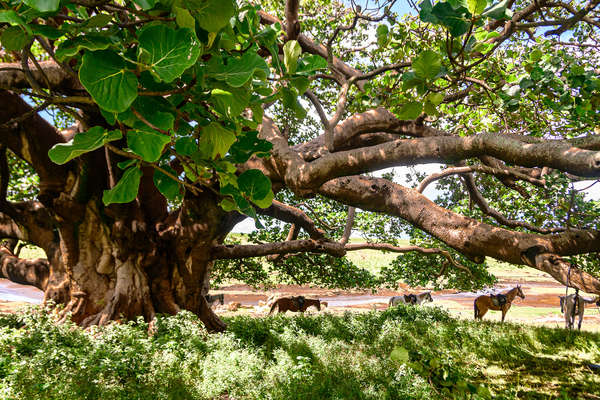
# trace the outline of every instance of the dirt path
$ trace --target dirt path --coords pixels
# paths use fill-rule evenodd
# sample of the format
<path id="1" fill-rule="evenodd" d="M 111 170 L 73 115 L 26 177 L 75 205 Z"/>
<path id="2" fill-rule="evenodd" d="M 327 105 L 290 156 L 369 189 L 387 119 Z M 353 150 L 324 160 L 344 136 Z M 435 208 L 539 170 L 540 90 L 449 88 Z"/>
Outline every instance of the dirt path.
<path id="1" fill-rule="evenodd" d="M 259 316 L 267 314 L 270 309 L 264 304 L 270 296 L 296 296 L 301 295 L 311 298 L 317 298 L 328 303 L 327 311 L 335 313 L 339 313 L 350 310 L 357 311 L 364 310 L 387 309 L 390 296 L 426 291 L 423 289 L 412 289 L 403 284 L 398 291 L 382 289 L 375 292 L 355 290 L 346 291 L 291 285 L 283 285 L 269 291 L 259 291 L 245 285 L 230 285 L 210 293 L 224 293 L 225 305 L 216 307 L 217 314 L 234 315 L 239 312 Z M 503 280 L 495 287 L 499 291 L 505 291 L 521 283 L 526 299 L 517 298 L 507 316 L 507 321 L 554 327 L 564 327 L 564 316 L 561 314 L 558 295 L 565 295 L 565 288 L 558 283 L 545 280 L 528 282 Z M 446 309 L 452 314 L 462 318 L 473 318 L 473 301 L 479 295 L 485 293 L 459 292 L 454 290 L 432 291 L 434 302 L 425 306 L 438 306 Z M 600 331 L 600 309 L 589 304 L 581 329 L 588 331 Z M 489 312 L 484 319 L 500 320 L 501 312 Z M 586 297 L 594 297 L 591 295 L 582 294 Z M 239 306 L 233 304 L 239 302 Z"/>

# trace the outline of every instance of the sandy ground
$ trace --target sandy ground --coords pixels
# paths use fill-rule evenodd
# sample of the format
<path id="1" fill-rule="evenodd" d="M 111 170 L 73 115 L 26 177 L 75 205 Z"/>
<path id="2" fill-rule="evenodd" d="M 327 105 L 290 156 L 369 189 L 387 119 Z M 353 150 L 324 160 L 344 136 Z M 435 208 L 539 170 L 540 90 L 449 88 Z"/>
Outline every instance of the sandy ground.
<path id="1" fill-rule="evenodd" d="M 425 288 L 411 288 L 401 284 L 398 290 L 381 289 L 375 292 L 360 290 L 342 290 L 292 285 L 283 285 L 267 291 L 256 290 L 246 285 L 228 285 L 210 292 L 213 294 L 224 293 L 225 304 L 213 306 L 219 315 L 236 315 L 241 313 L 259 316 L 267 315 L 270 309 L 264 304 L 270 296 L 293 296 L 302 295 L 308 298 L 317 298 L 328 303 L 328 307 L 322 308 L 322 312 L 341 313 L 347 311 L 355 311 L 382 310 L 388 308 L 388 300 L 392 296 L 410 293 L 419 293 L 426 290 Z M 565 295 L 565 288 L 556 282 L 545 278 L 533 280 L 534 277 L 525 276 L 517 278 L 501 280 L 496 287 L 501 293 L 520 283 L 526 296 L 524 300 L 517 297 L 507 315 L 506 321 L 553 327 L 564 327 L 564 316 L 561 314 L 558 295 Z M 0 312 L 14 312 L 31 303 L 41 303 L 42 292 L 29 286 L 24 286 L 0 279 L 0 299 L 9 299 L 0 301 Z M 432 291 L 433 303 L 426 303 L 426 307 L 436 306 L 444 308 L 457 317 L 469 319 L 473 319 L 473 301 L 481 293 L 459 292 L 454 290 Z M 593 304 L 587 306 L 582 330 L 600 332 L 600 310 Z M 501 312 L 491 311 L 483 318 L 499 321 L 501 317 Z M 239 303 L 239 307 L 232 307 L 232 303 Z M 591 299 L 593 295 L 581 294 Z M 317 312 L 315 308 L 309 312 Z"/>
<path id="2" fill-rule="evenodd" d="M 262 316 L 268 314 L 269 308 L 263 304 L 271 295 L 282 296 L 293 296 L 302 295 L 308 298 L 317 298 L 328 303 L 328 307 L 321 310 L 340 314 L 345 311 L 382 310 L 388 308 L 388 301 L 391 296 L 426 291 L 422 288 L 412 289 L 402 285 L 397 291 L 382 289 L 375 292 L 354 290 L 348 291 L 289 285 L 281 286 L 268 291 L 259 291 L 245 285 L 230 285 L 211 292 L 213 294 L 224 293 L 225 304 L 213 306 L 217 313 L 224 315 L 233 315 L 240 313 Z M 525 294 L 525 299 L 517 298 L 507 314 L 506 321 L 553 327 L 564 327 L 564 316 L 560 313 L 559 297 L 565 294 L 564 286 L 547 280 L 526 282 L 504 280 L 497 285 L 498 292 L 504 292 L 520 283 Z M 458 292 L 454 290 L 432 291 L 433 302 L 425 305 L 445 308 L 452 314 L 461 318 L 473 319 L 473 303 L 475 298 L 482 293 Z M 593 304 L 587 306 L 581 330 L 600 332 L 600 310 Z M 500 321 L 501 312 L 491 311 L 483 318 Z M 237 310 L 231 311 L 233 303 L 241 303 Z M 592 299 L 593 295 L 581 294 L 585 297 Z M 568 293 L 575 293 L 572 289 Z M 310 312 L 317 312 L 314 308 Z"/>

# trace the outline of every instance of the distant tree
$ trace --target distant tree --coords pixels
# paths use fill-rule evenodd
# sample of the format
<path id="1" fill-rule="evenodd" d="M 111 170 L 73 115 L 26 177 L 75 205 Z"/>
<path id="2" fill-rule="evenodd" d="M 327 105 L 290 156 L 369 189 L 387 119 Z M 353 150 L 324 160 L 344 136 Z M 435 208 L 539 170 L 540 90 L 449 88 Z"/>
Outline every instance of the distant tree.
<path id="1" fill-rule="evenodd" d="M 252 2 L 227 0 L 7 0 L 0 2 L 0 144 L 0 236 L 39 245 L 49 258 L 29 263 L 2 252 L 3 277 L 38 286 L 82 327 L 111 320 L 191 310 L 213 331 L 226 327 L 205 302 L 214 260 L 226 260 L 213 267 L 217 278 L 238 277 L 258 284 L 276 273 L 280 280 L 342 287 L 393 284 L 399 279 L 455 287 L 478 287 L 493 280 L 485 266 L 485 257 L 536 268 L 585 291 L 600 294 L 597 256 L 600 246 L 598 201 L 588 201 L 571 183 L 600 176 L 600 143 L 599 14 L 596 0 L 567 2 L 470 0 L 411 3 L 413 12 L 402 16 L 395 1 L 369 1 L 370 6 L 321 0 Z M 366 248 L 406 253 L 376 277 L 342 258 L 349 251 Z M 414 170 L 411 187 L 368 173 L 394 166 L 416 166 L 430 162 L 446 165 L 439 173 L 426 177 Z M 268 227 L 251 235 L 251 243 L 224 244 L 233 226 L 249 216 Z M 434 203 L 421 192 L 436 180 L 440 196 Z M 364 233 L 367 243 L 348 243 L 352 228 Z M 410 234 L 412 246 L 398 246 L 400 233 Z"/>

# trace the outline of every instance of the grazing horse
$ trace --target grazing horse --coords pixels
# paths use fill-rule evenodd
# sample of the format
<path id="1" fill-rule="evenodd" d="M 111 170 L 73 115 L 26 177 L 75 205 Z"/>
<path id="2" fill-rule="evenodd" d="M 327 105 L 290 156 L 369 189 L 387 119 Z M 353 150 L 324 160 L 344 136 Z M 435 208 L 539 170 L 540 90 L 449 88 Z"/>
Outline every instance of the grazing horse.
<path id="1" fill-rule="evenodd" d="M 390 298 L 389 302 L 389 306 L 395 306 L 401 303 L 406 304 L 419 305 L 426 301 L 429 302 L 434 302 L 430 292 L 425 292 L 418 295 L 412 294 L 400 296 L 394 296 Z"/>
<path id="2" fill-rule="evenodd" d="M 578 325 L 578 329 L 580 331 L 585 309 L 585 304 L 590 304 L 594 303 L 598 306 L 600 306 L 600 296 L 594 299 L 587 299 L 577 294 L 578 303 L 576 308 L 574 310 L 575 304 L 575 293 L 567 296 L 565 302 L 565 296 L 559 296 L 560 299 L 561 313 L 564 313 L 566 326 L 567 329 L 573 329 L 575 317 L 576 313 L 579 317 Z"/>
<path id="3" fill-rule="evenodd" d="M 210 295 L 206 294 L 208 295 L 205 295 L 205 298 L 210 308 L 211 307 L 212 307 L 214 303 L 218 301 L 222 306 L 224 303 L 224 294 Z"/>
<path id="4" fill-rule="evenodd" d="M 279 313 L 283 313 L 287 311 L 300 312 L 304 312 L 307 308 L 311 306 L 315 306 L 320 312 L 321 308 L 321 304 L 320 300 L 316 299 L 308 299 L 302 296 L 298 296 L 294 297 L 281 297 L 274 301 L 271 307 L 269 314 L 270 316 L 277 307 Z"/>
<path id="5" fill-rule="evenodd" d="M 481 320 L 488 310 L 502 310 L 502 322 L 504 322 L 505 316 L 516 296 L 520 296 L 523 300 L 525 297 L 520 285 L 517 286 L 502 295 L 482 295 L 476 298 L 474 302 L 474 318 Z"/>

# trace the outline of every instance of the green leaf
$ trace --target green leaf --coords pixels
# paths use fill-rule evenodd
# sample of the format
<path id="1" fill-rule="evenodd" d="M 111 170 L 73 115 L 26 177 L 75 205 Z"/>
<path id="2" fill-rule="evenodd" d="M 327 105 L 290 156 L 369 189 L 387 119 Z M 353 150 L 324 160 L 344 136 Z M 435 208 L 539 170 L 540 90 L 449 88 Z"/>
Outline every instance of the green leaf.
<path id="1" fill-rule="evenodd" d="M 29 26 L 33 34 L 43 36 L 50 39 L 54 40 L 58 39 L 66 34 L 66 31 L 61 30 L 48 25 L 29 24 Z"/>
<path id="2" fill-rule="evenodd" d="M 487 5 L 487 0 L 468 0 L 466 1 L 468 10 L 470 11 L 472 15 L 478 15 L 482 13 L 486 7 Z"/>
<path id="3" fill-rule="evenodd" d="M 212 57 L 216 60 L 210 63 L 207 71 L 209 77 L 217 80 L 224 81 L 230 86 L 235 87 L 241 87 L 253 77 L 255 73 L 260 74 L 262 79 L 266 78 L 270 73 L 269 68 L 264 59 L 254 52 L 248 50 L 241 58 L 233 57 L 228 57 L 226 66 L 216 57 Z"/>
<path id="4" fill-rule="evenodd" d="M 134 164 L 139 163 L 139 160 L 135 159 L 127 159 L 127 160 L 117 163 L 118 168 L 119 168 L 122 170 L 124 170 L 128 168 Z"/>
<path id="5" fill-rule="evenodd" d="M 157 2 L 157 0 L 133 0 L 133 2 L 137 4 L 144 10 L 148 10 L 154 8 Z"/>
<path id="6" fill-rule="evenodd" d="M 117 130 L 107 131 L 103 128 L 96 125 L 85 132 L 78 133 L 67 143 L 62 143 L 54 145 L 49 151 L 48 154 L 49 158 L 55 163 L 62 165 L 74 158 L 91 151 L 98 149 L 108 142 L 121 139 L 122 136 L 121 131 Z"/>
<path id="7" fill-rule="evenodd" d="M 213 89 L 211 93 L 211 98 L 213 101 L 214 108 L 220 113 L 231 119 L 240 116 L 242 112 L 248 105 L 250 98 L 250 92 L 242 88 L 232 88 L 229 90 Z"/>
<path id="8" fill-rule="evenodd" d="M 174 30 L 164 25 L 156 25 L 145 29 L 139 36 L 140 53 L 138 59 L 141 63 L 146 64 L 159 79 L 166 82 L 170 82 L 181 76 L 186 69 L 194 65 L 200 53 L 201 46 L 193 32 L 186 28 L 182 28 Z"/>
<path id="9" fill-rule="evenodd" d="M 85 49 L 93 51 L 104 50 L 108 49 L 112 45 L 112 41 L 108 37 L 91 34 L 87 34 L 87 35 L 75 37 L 74 39 L 69 39 L 60 43 L 55 53 L 56 58 L 60 61 L 64 61 L 67 57 L 71 57 L 77 54 L 80 50 Z"/>
<path id="10" fill-rule="evenodd" d="M 507 8 L 508 0 L 504 0 L 500 2 L 495 4 L 494 4 L 489 7 L 482 13 L 482 17 L 488 17 L 495 20 L 508 19 L 512 18 L 513 11 Z"/>
<path id="11" fill-rule="evenodd" d="M 25 4 L 26 4 L 36 10 L 42 12 L 53 12 L 58 10 L 60 2 L 60 0 L 23 0 Z"/>
<path id="12" fill-rule="evenodd" d="M 177 140 L 175 144 L 175 150 L 178 154 L 186 156 L 190 156 L 195 153 L 198 149 L 198 145 L 193 137 L 182 137 Z"/>
<path id="13" fill-rule="evenodd" d="M 437 105 L 441 104 L 444 99 L 444 94 L 442 93 L 437 93 L 433 92 L 435 93 L 431 93 L 427 96 L 427 100 L 431 102 L 434 106 L 439 106 Z"/>
<path id="14" fill-rule="evenodd" d="M 290 81 L 295 88 L 297 89 L 298 93 L 302 93 L 303 94 L 310 86 L 310 81 L 307 77 L 303 76 L 295 76 L 290 78 Z"/>
<path id="15" fill-rule="evenodd" d="M 300 103 L 297 98 L 298 94 L 295 88 L 282 87 L 281 90 L 281 96 L 284 106 L 290 109 L 294 112 L 295 117 L 301 120 L 305 118 L 307 114 L 307 112 Z"/>
<path id="16" fill-rule="evenodd" d="M 149 130 L 129 130 L 127 133 L 127 140 L 128 146 L 133 152 L 142 157 L 144 161 L 150 162 L 154 162 L 158 161 L 166 144 L 170 143 L 170 136 L 162 134 L 153 130 L 147 129 Z"/>
<path id="17" fill-rule="evenodd" d="M 102 199 L 104 204 L 107 205 L 115 203 L 128 203 L 134 200 L 137 196 L 139 186 L 142 175 L 142 171 L 138 165 L 131 167 L 125 171 L 118 183 L 110 190 L 104 190 Z"/>
<path id="18" fill-rule="evenodd" d="M 108 50 L 92 52 L 88 51 L 84 54 L 82 64 L 79 71 L 79 77 L 82 84 L 98 104 L 99 106 L 108 111 L 117 112 L 122 112 L 128 109 L 137 96 L 137 86 L 138 82 L 136 76 L 130 71 L 126 67 L 125 61 L 117 54 Z"/>
<path id="19" fill-rule="evenodd" d="M 0 11 L 0 23 L 8 23 L 12 25 L 25 25 L 25 21 L 13 10 L 4 10 Z"/>
<path id="20" fill-rule="evenodd" d="M 238 137 L 236 142 L 232 145 L 229 151 L 231 157 L 231 161 L 235 163 L 245 163 L 254 153 L 259 157 L 264 157 L 269 155 L 269 153 L 272 148 L 272 144 L 268 141 L 258 138 L 258 131 L 242 131 Z"/>
<path id="21" fill-rule="evenodd" d="M 441 70 L 441 57 L 434 51 L 427 50 L 422 52 L 412 61 L 412 66 L 414 70 L 417 77 L 425 79 L 432 79 L 436 77 Z"/>
<path id="22" fill-rule="evenodd" d="M 161 97 L 139 96 L 134 102 L 132 106 L 140 115 L 154 126 L 163 130 L 173 130 L 175 117 L 169 110 L 173 108 L 169 101 Z M 144 130 L 144 129 L 148 129 L 148 125 L 131 113 L 131 118 L 123 121 L 130 126 Z"/>
<path id="23" fill-rule="evenodd" d="M 409 102 L 403 105 L 400 109 L 398 113 L 398 118 L 402 120 L 413 120 L 420 116 L 423 109 L 423 105 L 419 102 L 413 101 L 414 102 Z"/>
<path id="24" fill-rule="evenodd" d="M 302 50 L 299 44 L 296 40 L 288 40 L 283 47 L 284 57 L 284 64 L 289 75 L 290 74 L 294 74 L 296 70 L 297 66 L 297 61 L 299 57 L 302 52 Z"/>
<path id="25" fill-rule="evenodd" d="M 451 35 L 455 37 L 461 36 L 467 32 L 471 25 L 469 12 L 465 7 L 461 7 L 455 10 L 448 2 L 438 2 L 432 9 L 432 13 L 443 25 L 447 27 Z"/>
<path id="26" fill-rule="evenodd" d="M 427 22 L 435 24 L 439 24 L 440 22 L 439 20 L 432 12 L 433 7 L 430 0 L 424 0 L 420 5 L 420 10 L 419 15 L 420 19 L 424 22 Z"/>
<path id="27" fill-rule="evenodd" d="M 153 178 L 154 183 L 157 189 L 168 199 L 172 201 L 176 200 L 181 197 L 182 193 L 181 188 L 181 184 L 158 170 L 155 171 Z M 177 176 L 177 174 L 173 169 L 168 166 L 164 166 L 163 168 L 174 176 Z"/>
<path id="28" fill-rule="evenodd" d="M 271 191 L 271 182 L 259 169 L 251 169 L 244 172 L 238 176 L 238 188 L 249 197 L 252 201 L 265 199 Z"/>
<path id="29" fill-rule="evenodd" d="M 25 33 L 23 29 L 19 26 L 10 26 L 5 29 L 0 37 L 1 42 L 3 47 L 7 50 L 12 51 L 19 51 L 23 49 L 33 38 L 32 36 Z"/>
<path id="30" fill-rule="evenodd" d="M 298 60 L 296 73 L 306 75 L 318 70 L 325 69 L 327 68 L 327 61 L 322 57 L 315 55 L 309 54 L 304 56 Z"/>
<path id="31" fill-rule="evenodd" d="M 195 15 L 199 25 L 203 29 L 209 32 L 217 32 L 227 25 L 230 19 L 234 15 L 235 7 L 233 0 L 206 0 L 201 2 L 200 8 Z M 194 7 L 187 6 L 199 2 L 196 0 L 192 1 L 186 0 L 184 3 L 188 9 L 192 10 Z"/>
<path id="32" fill-rule="evenodd" d="M 174 11 L 176 16 L 176 21 L 177 25 L 184 28 L 188 28 L 195 33 L 195 19 L 187 9 L 178 7 L 174 7 Z"/>
<path id="33" fill-rule="evenodd" d="M 262 198 L 264 199 L 258 199 L 260 200 L 254 199 L 253 201 L 257 206 L 263 209 L 270 207 L 274 198 L 274 195 L 272 191 L 269 191 L 269 192 L 266 197 Z"/>
<path id="34" fill-rule="evenodd" d="M 214 159 L 218 156 L 224 157 L 231 146 L 236 140 L 236 137 L 234 133 L 215 122 L 211 122 L 210 124 L 202 128 L 202 133 L 198 141 L 198 146 L 203 158 L 207 158 Z"/>
<path id="35" fill-rule="evenodd" d="M 396 346 L 392 351 L 390 354 L 390 359 L 397 362 L 402 363 L 407 363 L 410 359 L 409 355 L 408 350 L 403 347 Z"/>

